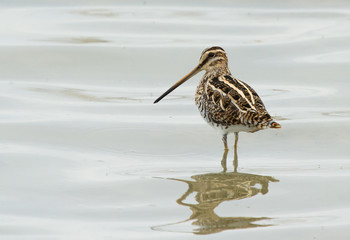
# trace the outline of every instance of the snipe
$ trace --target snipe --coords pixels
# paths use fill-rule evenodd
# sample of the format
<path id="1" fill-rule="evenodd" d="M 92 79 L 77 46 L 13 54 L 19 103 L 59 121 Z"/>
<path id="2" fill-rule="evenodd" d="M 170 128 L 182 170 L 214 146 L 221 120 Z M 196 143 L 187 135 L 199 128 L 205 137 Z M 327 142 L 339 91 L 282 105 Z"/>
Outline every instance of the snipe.
<path id="1" fill-rule="evenodd" d="M 232 76 L 228 67 L 228 59 L 223 48 L 215 46 L 205 49 L 202 53 L 199 63 L 193 70 L 176 83 L 157 99 L 153 103 L 157 103 L 176 88 L 202 70 L 206 71 L 197 88 L 195 96 L 195 102 L 203 118 L 212 126 L 221 132 L 226 156 L 228 151 L 227 140 L 227 136 L 230 132 L 235 134 L 235 159 L 237 162 L 237 151 L 238 133 L 242 131 L 247 132 L 254 132 L 268 128 L 281 128 L 280 124 L 274 121 L 267 111 L 262 101 L 254 89 L 247 84 L 239 80 Z"/>

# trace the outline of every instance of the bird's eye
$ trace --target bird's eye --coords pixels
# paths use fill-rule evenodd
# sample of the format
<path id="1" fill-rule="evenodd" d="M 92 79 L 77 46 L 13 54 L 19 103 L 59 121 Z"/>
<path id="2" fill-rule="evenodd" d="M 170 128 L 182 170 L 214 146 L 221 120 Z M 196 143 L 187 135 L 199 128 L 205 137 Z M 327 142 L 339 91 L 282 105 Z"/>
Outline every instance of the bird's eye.
<path id="1" fill-rule="evenodd" d="M 212 53 L 211 51 L 208 55 L 209 57 L 213 57 L 214 55 L 213 51 Z"/>

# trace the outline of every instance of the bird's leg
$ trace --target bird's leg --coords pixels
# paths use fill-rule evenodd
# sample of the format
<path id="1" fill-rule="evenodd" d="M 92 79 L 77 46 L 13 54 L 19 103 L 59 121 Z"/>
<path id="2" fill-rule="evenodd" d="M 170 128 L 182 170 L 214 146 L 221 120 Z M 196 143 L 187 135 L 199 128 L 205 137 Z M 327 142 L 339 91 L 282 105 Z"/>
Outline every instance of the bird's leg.
<path id="1" fill-rule="evenodd" d="M 224 143 L 225 151 L 228 151 L 227 140 L 227 133 L 224 133 L 222 136 L 222 142 Z"/>
<path id="2" fill-rule="evenodd" d="M 227 156 L 229 149 L 228 150 L 227 139 L 227 134 L 228 133 L 224 134 L 222 138 L 224 145 L 224 151 L 221 163 L 223 170 L 223 172 L 226 172 L 227 170 L 227 163 L 226 165 L 227 160 Z"/>
<path id="3" fill-rule="evenodd" d="M 238 164 L 238 156 L 237 151 L 238 135 L 240 133 L 236 132 L 235 133 L 235 137 L 234 152 L 234 159 L 233 163 L 234 167 L 234 172 L 237 172 Z"/>
<path id="4" fill-rule="evenodd" d="M 223 172 L 226 172 L 227 170 L 227 166 L 226 162 L 227 162 L 228 149 L 225 149 L 222 157 L 221 163 L 222 169 L 223 167 Z"/>
<path id="5" fill-rule="evenodd" d="M 224 144 L 224 148 L 226 152 L 227 151 L 229 150 L 227 143 L 227 133 L 223 134 L 222 140 Z"/>

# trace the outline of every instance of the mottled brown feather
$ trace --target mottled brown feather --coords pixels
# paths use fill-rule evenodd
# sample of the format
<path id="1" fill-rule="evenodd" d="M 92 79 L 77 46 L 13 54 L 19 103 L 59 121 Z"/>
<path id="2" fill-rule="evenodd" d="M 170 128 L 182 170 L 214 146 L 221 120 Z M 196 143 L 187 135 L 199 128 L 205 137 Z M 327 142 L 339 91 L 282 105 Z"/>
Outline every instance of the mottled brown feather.
<path id="1" fill-rule="evenodd" d="M 196 97 L 196 102 L 200 102 L 201 107 L 199 111 L 206 111 L 206 118 L 214 123 L 226 127 L 239 124 L 249 127 L 265 128 L 272 120 L 271 116 L 268 114 L 262 101 L 258 95 L 249 85 L 238 80 L 228 74 L 214 77 L 208 76 L 204 76 L 201 84 L 203 87 L 198 86 Z M 234 85 L 236 89 L 229 86 L 229 84 Z M 254 102 L 252 100 L 253 96 Z"/>

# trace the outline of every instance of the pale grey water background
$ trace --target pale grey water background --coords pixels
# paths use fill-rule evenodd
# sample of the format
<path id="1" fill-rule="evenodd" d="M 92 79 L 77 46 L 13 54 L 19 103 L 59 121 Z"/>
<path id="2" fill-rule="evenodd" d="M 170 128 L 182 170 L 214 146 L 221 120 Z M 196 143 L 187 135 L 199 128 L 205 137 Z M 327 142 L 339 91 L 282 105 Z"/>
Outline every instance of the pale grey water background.
<path id="1" fill-rule="evenodd" d="M 350 121 L 349 93 L 350 53 L 350 4 L 346 1 L 214 1 L 175 1 L 90 1 L 4 1 L 0 1 L 0 132 L 0 239 L 349 239 L 350 233 Z M 252 134 L 241 134 L 239 145 L 239 175 L 221 174 L 222 143 L 218 134 L 205 124 L 194 105 L 193 97 L 200 75 L 191 80 L 157 105 L 152 104 L 155 98 L 195 66 L 203 48 L 218 44 L 227 50 L 233 75 L 254 87 L 263 99 L 270 113 L 279 119 L 284 128 L 278 131 L 268 130 Z M 226 221 L 228 225 L 213 224 L 209 219 L 222 223 Z"/>

